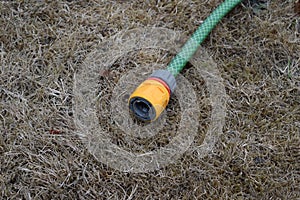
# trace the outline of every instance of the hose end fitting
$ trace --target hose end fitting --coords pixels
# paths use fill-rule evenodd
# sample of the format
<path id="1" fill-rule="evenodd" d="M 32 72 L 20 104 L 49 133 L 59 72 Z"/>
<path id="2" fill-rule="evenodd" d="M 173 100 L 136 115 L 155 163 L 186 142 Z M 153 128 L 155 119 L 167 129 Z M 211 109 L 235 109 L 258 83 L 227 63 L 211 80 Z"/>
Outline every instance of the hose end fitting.
<path id="1" fill-rule="evenodd" d="M 169 71 L 165 70 L 157 70 L 152 73 L 148 79 L 141 83 L 131 95 L 129 99 L 129 108 L 132 113 L 139 119 L 143 121 L 153 121 L 157 119 L 166 107 L 169 101 L 171 95 L 174 91 L 176 87 L 176 82 L 175 78 Z"/>

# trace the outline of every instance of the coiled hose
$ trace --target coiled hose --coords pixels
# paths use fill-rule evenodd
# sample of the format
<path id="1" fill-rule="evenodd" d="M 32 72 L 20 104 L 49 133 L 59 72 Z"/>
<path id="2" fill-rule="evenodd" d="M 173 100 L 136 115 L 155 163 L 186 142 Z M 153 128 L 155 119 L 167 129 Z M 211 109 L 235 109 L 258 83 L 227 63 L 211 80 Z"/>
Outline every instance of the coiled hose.
<path id="1" fill-rule="evenodd" d="M 152 75 L 139 86 L 132 94 L 129 99 L 129 108 L 136 117 L 141 120 L 146 121 L 152 121 L 158 118 L 169 102 L 170 96 L 174 90 L 176 86 L 176 82 L 175 78 L 180 72 L 184 67 L 197 50 L 200 45 L 205 39 L 212 30 L 223 17 L 238 4 L 242 1 L 240 0 L 226 0 L 216 8 L 206 19 L 193 34 L 184 45 L 180 51 L 170 62 L 165 70 L 160 70 L 154 71 Z"/>

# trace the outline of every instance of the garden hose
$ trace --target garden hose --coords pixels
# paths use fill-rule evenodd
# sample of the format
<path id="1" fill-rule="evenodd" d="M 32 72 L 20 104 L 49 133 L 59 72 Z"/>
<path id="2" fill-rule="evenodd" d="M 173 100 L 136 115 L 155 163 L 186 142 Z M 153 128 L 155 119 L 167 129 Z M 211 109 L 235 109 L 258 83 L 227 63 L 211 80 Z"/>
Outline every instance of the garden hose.
<path id="1" fill-rule="evenodd" d="M 197 50 L 200 45 L 220 20 L 231 10 L 238 4 L 242 1 L 240 0 L 226 0 L 216 8 L 206 19 L 193 34 L 184 45 L 180 51 L 170 62 L 165 70 L 157 70 L 152 73 L 149 78 L 139 85 L 129 98 L 129 108 L 132 113 L 139 119 L 143 121 L 153 121 L 157 119 L 166 107 L 169 101 L 171 94 L 173 93 L 176 86 L 176 82 L 175 77 L 177 76 Z"/>

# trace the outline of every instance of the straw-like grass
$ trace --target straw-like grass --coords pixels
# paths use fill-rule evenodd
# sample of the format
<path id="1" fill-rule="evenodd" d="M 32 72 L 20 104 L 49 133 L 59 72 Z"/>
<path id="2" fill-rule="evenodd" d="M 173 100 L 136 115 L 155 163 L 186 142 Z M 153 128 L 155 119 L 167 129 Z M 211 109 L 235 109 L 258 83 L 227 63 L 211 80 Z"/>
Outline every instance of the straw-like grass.
<path id="1" fill-rule="evenodd" d="M 193 151 L 187 151 L 177 162 L 154 172 L 133 174 L 117 171 L 96 160 L 90 154 L 81 140 L 74 132 L 76 128 L 73 121 L 73 94 L 74 74 L 87 55 L 103 41 L 123 30 L 141 27 L 163 27 L 183 32 L 189 36 L 221 1 L 204 1 L 192 0 L 184 1 L 124 0 L 106 1 L 102 0 L 78 1 L 36 1 L 0 1 L 0 199 L 300 199 L 300 193 L 300 56 L 300 35 L 299 4 L 294 1 L 245 1 L 226 16 L 203 44 L 210 53 L 217 64 L 225 85 L 228 98 L 226 122 L 222 135 L 209 155 L 200 160 Z M 199 98 L 205 97 L 205 84 L 201 78 L 195 76 L 193 67 L 189 65 L 182 74 L 194 83 Z M 210 114 L 209 102 L 202 102 L 202 109 L 199 133 L 205 132 Z M 150 149 L 156 147 L 146 141 L 138 141 Z M 166 137 L 157 139 L 157 144 L 163 147 Z M 112 137 L 121 142 L 121 135 L 112 132 Z M 99 111 L 99 122 L 108 124 Z M 173 112 L 174 124 L 178 118 L 175 107 Z M 196 138 L 195 145 L 200 145 L 203 138 Z M 176 107 L 178 101 L 174 98 L 170 104 Z M 111 90 L 111 85 L 107 85 L 107 91 Z M 173 138 L 172 131 L 168 136 Z M 105 77 L 109 72 L 103 72 Z"/>

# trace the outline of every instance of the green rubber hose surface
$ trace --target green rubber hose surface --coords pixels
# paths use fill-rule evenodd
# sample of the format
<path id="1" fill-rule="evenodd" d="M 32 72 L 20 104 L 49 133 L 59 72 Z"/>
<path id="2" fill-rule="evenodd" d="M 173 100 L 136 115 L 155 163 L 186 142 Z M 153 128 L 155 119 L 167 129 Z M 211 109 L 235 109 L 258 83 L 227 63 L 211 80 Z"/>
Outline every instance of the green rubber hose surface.
<path id="1" fill-rule="evenodd" d="M 240 0 L 226 0 L 216 8 L 200 26 L 193 34 L 189 40 L 185 43 L 181 50 L 171 61 L 167 67 L 168 72 L 169 71 L 175 76 L 183 69 L 186 64 L 194 54 L 197 50 L 200 45 L 220 20 L 231 10 L 238 4 L 242 1 Z"/>

